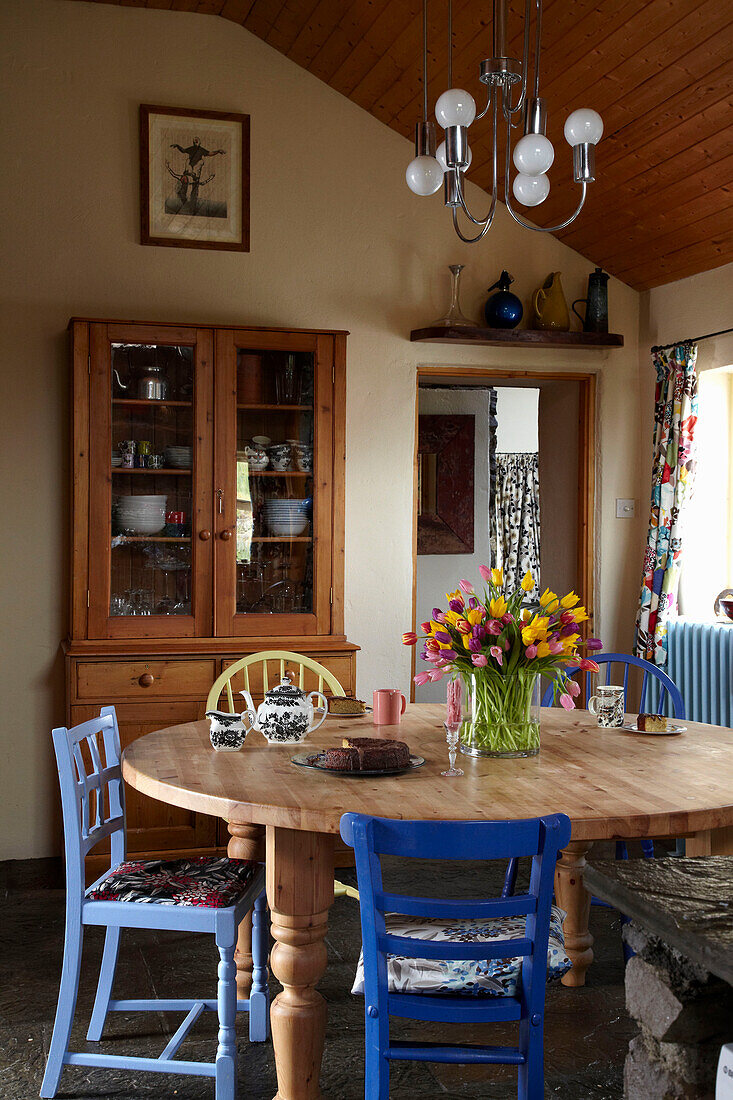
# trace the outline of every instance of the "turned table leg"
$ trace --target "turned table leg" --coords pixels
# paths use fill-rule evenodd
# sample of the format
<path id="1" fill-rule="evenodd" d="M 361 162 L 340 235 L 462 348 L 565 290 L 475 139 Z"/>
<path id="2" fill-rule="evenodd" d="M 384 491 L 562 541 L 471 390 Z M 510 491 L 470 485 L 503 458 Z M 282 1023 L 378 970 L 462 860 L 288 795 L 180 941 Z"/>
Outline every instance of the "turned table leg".
<path id="1" fill-rule="evenodd" d="M 265 826 L 249 824 L 239 824 L 235 822 L 228 822 L 230 838 L 226 852 L 230 858 L 255 860 L 264 863 L 265 855 Z M 239 999 L 247 999 L 250 993 L 252 978 L 252 922 L 250 913 L 242 921 L 239 928 L 235 957 L 237 972 L 237 990 Z"/>
<path id="2" fill-rule="evenodd" d="M 268 826 L 266 840 L 267 896 L 271 914 L 271 932 L 276 942 L 271 954 L 271 970 L 284 988 L 271 1004 L 271 1026 L 278 1082 L 277 1100 L 317 1100 L 321 1095 L 319 1081 L 327 1014 L 325 1001 L 314 987 L 325 971 L 327 960 L 325 941 L 328 912 L 334 896 L 333 885 L 334 837 L 325 835 Z"/>
<path id="3" fill-rule="evenodd" d="M 572 968 L 561 980 L 565 986 L 576 987 L 584 985 L 586 973 L 593 960 L 593 937 L 589 930 L 591 895 L 584 887 L 583 874 L 586 864 L 585 857 L 591 846 L 591 842 L 571 842 L 561 853 L 555 872 L 555 894 L 557 903 L 567 914 L 564 924 L 565 944 L 566 951 L 573 964 Z"/>

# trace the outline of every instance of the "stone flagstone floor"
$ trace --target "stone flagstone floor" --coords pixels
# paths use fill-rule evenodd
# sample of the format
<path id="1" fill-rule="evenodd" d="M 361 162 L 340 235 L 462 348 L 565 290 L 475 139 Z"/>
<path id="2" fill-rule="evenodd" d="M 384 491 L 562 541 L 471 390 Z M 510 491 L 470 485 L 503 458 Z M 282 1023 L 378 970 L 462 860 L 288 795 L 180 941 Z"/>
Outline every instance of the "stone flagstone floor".
<path id="1" fill-rule="evenodd" d="M 6 1100 L 30 1100 L 38 1095 L 53 1022 L 63 948 L 64 898 L 55 861 L 36 861 L 36 866 L 17 863 L 0 865 L 0 1095 Z M 625 1012 L 619 915 L 612 910 L 593 908 L 591 918 L 597 956 L 586 987 L 574 991 L 555 984 L 547 989 L 545 1096 L 565 1100 L 621 1100 L 623 1064 L 629 1041 L 637 1029 Z M 322 1080 L 324 1100 L 359 1100 L 363 1095 L 363 1001 L 349 994 L 360 945 L 358 904 L 344 897 L 334 902 L 327 941 L 330 965 L 319 987 L 329 1006 L 329 1019 Z M 215 996 L 216 966 L 213 938 L 197 934 L 124 931 L 114 996 Z M 509 1100 L 516 1097 L 516 1074 L 509 1067 L 450 1066 L 396 1063 L 392 1072 L 390 1096 L 397 1100 Z M 141 1100 L 148 1097 L 194 1100 L 213 1098 L 213 1084 L 204 1079 L 71 1068 L 64 1071 L 58 1096 L 64 1100 Z M 100 1050 L 157 1057 L 181 1017 L 151 1013 L 137 1016 L 115 1013 L 110 1016 Z M 384 877 L 398 890 L 446 896 L 485 896 L 497 889 L 499 870 L 489 874 L 485 865 L 462 864 L 440 869 L 440 891 L 427 868 L 414 868 L 408 878 Z M 271 1043 L 250 1045 L 246 1038 L 246 1019 L 239 1018 L 239 1100 L 272 1100 L 277 1088 Z M 87 930 L 79 1000 L 71 1046 L 80 1050 L 94 1048 L 84 1038 L 93 999 L 103 937 L 102 929 Z M 212 1059 L 216 1043 L 216 1017 L 206 1013 L 180 1051 L 182 1057 Z M 510 1028 L 477 1028 L 459 1037 L 471 1041 L 512 1042 Z M 393 1035 L 433 1038 L 427 1025 L 394 1020 Z M 353 872 L 339 872 L 343 881 L 354 881 Z M 53 885 L 38 889 L 38 877 Z"/>

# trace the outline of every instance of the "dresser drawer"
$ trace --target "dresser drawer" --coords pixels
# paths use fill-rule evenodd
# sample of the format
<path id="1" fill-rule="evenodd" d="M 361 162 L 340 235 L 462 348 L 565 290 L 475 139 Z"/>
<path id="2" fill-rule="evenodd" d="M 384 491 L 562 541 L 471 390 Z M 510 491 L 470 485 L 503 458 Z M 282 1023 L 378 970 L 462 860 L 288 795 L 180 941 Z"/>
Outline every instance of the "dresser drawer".
<path id="1" fill-rule="evenodd" d="M 76 698 L 80 700 L 93 699 L 111 703 L 118 699 L 137 700 L 160 697 L 180 697 L 205 698 L 216 677 L 216 663 L 214 659 L 172 660 L 139 659 L 122 661 L 77 661 L 76 666 Z"/>

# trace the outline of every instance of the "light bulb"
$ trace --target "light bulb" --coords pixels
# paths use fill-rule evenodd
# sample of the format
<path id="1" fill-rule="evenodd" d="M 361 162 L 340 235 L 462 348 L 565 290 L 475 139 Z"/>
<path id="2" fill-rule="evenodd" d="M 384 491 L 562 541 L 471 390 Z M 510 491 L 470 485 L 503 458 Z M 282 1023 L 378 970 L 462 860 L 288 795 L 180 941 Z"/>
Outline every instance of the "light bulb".
<path id="1" fill-rule="evenodd" d="M 469 127 L 476 117 L 476 104 L 471 94 L 462 89 L 450 89 L 442 94 L 438 99 L 435 106 L 435 116 L 440 125 L 444 128 L 455 125 Z"/>
<path id="2" fill-rule="evenodd" d="M 535 175 L 528 175 L 520 172 L 514 179 L 512 188 L 514 196 L 519 203 L 528 207 L 538 206 L 547 198 L 550 188 L 549 178 L 545 174 Z"/>
<path id="3" fill-rule="evenodd" d="M 603 133 L 603 122 L 601 116 L 594 110 L 587 108 L 583 108 L 573 111 L 568 117 L 564 126 L 564 135 L 566 140 L 571 147 L 586 143 L 595 145 L 600 141 Z"/>
<path id="4" fill-rule="evenodd" d="M 413 159 L 407 167 L 405 175 L 408 187 L 417 195 L 424 196 L 432 195 L 442 186 L 443 178 L 443 171 L 437 160 L 431 156 L 422 155 Z"/>
<path id="5" fill-rule="evenodd" d="M 520 173 L 527 175 L 534 176 L 546 173 L 554 162 L 554 147 L 547 137 L 541 134 L 527 133 L 517 143 L 513 152 L 514 165 Z"/>
<path id="6" fill-rule="evenodd" d="M 446 158 L 446 143 L 442 142 L 438 147 L 436 151 L 436 157 L 444 173 L 449 167 Z M 467 150 L 468 160 L 466 165 L 461 168 L 461 171 L 465 172 L 470 167 L 472 160 L 472 153 L 470 147 Z"/>

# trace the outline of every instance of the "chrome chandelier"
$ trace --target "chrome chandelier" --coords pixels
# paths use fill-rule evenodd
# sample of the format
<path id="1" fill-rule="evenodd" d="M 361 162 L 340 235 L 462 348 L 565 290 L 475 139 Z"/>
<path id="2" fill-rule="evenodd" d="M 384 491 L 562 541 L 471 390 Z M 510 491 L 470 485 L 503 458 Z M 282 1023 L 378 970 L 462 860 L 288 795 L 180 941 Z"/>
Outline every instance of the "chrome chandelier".
<path id="1" fill-rule="evenodd" d="M 445 206 L 451 209 L 456 234 L 467 244 L 481 240 L 491 227 L 495 215 L 499 186 L 499 127 L 506 129 L 506 147 L 503 188 L 505 205 L 515 222 L 534 231 L 555 232 L 572 224 L 585 204 L 588 183 L 595 180 L 595 147 L 603 133 L 603 121 L 597 112 L 586 107 L 573 111 L 565 121 L 564 136 L 573 151 L 573 175 L 581 190 L 579 203 L 570 217 L 555 226 L 541 227 L 526 221 L 512 208 L 512 197 L 524 207 L 536 207 L 546 200 L 551 186 L 547 175 L 556 154 L 546 134 L 546 102 L 539 94 L 542 0 L 525 0 L 523 60 L 507 57 L 508 0 L 493 0 L 493 56 L 481 62 L 479 80 L 487 89 L 486 105 L 478 115 L 474 97 L 466 90 L 451 87 L 436 100 L 435 117 L 444 130 L 445 139 L 436 149 L 435 126 L 428 118 L 427 71 L 427 0 L 423 0 L 423 121 L 416 124 L 415 157 L 406 169 L 407 184 L 416 195 L 434 195 L 443 185 Z M 468 141 L 468 127 L 490 114 L 493 146 L 491 204 L 485 219 L 476 218 L 469 209 L 464 196 L 463 176 L 473 159 Z M 449 46 L 449 82 L 452 86 L 452 0 L 448 0 Z M 473 236 L 464 234 L 459 223 L 459 211 L 479 231 Z M 512 149 L 512 131 L 522 126 L 523 133 Z M 531 30 L 534 9 L 534 54 L 531 58 Z M 517 171 L 510 187 L 510 167 L 512 160 Z"/>

